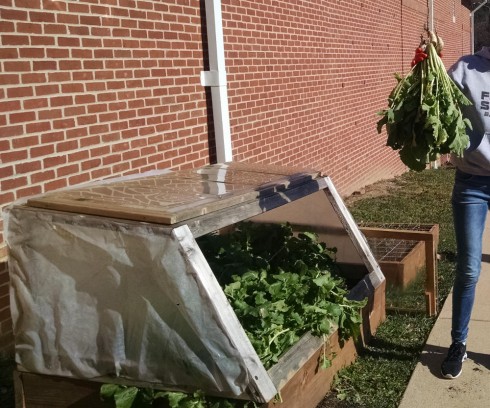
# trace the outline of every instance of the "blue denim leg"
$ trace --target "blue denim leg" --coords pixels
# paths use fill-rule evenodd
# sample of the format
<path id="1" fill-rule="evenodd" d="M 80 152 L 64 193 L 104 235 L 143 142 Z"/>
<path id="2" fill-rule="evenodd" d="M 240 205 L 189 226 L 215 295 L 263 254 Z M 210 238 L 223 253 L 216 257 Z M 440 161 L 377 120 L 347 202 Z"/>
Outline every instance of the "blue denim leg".
<path id="1" fill-rule="evenodd" d="M 470 175 L 457 170 L 456 174 L 452 197 L 453 213 L 457 247 L 457 259 L 456 276 L 453 291 L 452 342 L 465 342 L 468 334 L 468 326 L 474 301 L 476 285 L 480 274 L 482 249 L 482 240 L 486 217 L 489 208 L 490 198 L 490 177 Z"/>

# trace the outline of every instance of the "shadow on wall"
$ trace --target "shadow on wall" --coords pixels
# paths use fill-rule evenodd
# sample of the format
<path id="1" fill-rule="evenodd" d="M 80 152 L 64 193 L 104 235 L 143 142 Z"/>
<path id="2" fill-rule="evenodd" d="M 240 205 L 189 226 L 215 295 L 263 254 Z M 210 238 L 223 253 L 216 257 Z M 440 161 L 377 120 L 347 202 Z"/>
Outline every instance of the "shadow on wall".
<path id="1" fill-rule="evenodd" d="M 476 12 L 474 17 L 475 37 L 475 53 L 479 50 L 484 46 L 490 46 L 490 4 L 487 4 L 480 9 Z"/>

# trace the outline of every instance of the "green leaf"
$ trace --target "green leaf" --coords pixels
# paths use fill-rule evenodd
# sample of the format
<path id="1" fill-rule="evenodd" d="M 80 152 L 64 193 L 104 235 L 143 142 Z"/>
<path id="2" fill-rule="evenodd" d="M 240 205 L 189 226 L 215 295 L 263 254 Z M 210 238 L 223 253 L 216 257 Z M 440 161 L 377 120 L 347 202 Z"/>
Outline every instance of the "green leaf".
<path id="1" fill-rule="evenodd" d="M 119 391 L 122 386 L 114 384 L 103 384 L 100 389 L 100 394 L 103 399 L 106 399 L 113 398 L 115 394 Z"/>
<path id="2" fill-rule="evenodd" d="M 114 394 L 114 399 L 116 408 L 132 408 L 135 401 L 138 395 L 139 391 L 138 387 L 127 387 L 121 388 Z"/>

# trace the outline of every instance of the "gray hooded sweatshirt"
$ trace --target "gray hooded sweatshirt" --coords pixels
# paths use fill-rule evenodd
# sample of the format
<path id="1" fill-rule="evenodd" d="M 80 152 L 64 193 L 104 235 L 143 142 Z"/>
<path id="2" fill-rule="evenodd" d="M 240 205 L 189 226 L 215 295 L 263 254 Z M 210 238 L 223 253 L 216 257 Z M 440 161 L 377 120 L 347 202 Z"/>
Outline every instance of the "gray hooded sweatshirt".
<path id="1" fill-rule="evenodd" d="M 469 144 L 462 157 L 457 157 L 453 155 L 452 160 L 453 164 L 459 169 L 467 174 L 490 176 L 490 47 L 482 47 L 484 48 L 475 54 L 462 57 L 450 68 L 448 72 L 450 76 L 462 91 L 471 101 L 474 105 L 462 107 L 463 115 L 471 121 L 473 129 L 466 129 L 470 140 Z"/>

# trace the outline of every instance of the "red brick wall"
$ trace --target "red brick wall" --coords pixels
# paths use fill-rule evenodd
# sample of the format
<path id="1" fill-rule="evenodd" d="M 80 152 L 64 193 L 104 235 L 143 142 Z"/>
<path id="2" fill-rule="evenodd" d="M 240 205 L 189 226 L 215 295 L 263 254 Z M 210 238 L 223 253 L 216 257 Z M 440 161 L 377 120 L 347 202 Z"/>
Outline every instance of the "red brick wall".
<path id="1" fill-rule="evenodd" d="M 19 198 L 87 181 L 163 168 L 179 169 L 202 166 L 213 160 L 208 96 L 200 83 L 200 73 L 206 65 L 201 2 L 184 0 L 0 0 L 0 208 Z M 427 0 L 354 0 L 349 2 L 336 0 L 252 0 L 248 1 L 222 0 L 223 19 L 233 151 L 235 160 L 318 168 L 330 175 L 340 192 L 345 195 L 377 180 L 394 176 L 405 171 L 396 153 L 385 147 L 385 136 L 376 133 L 377 112 L 385 107 L 387 97 L 395 83 L 393 72 L 406 72 L 427 18 Z M 470 49 L 469 11 L 451 0 L 435 0 L 436 27 L 447 42 L 444 61 L 448 64 Z M 8 345 L 11 327 L 6 301 L 7 273 L 0 266 L 0 347 Z M 0 232 L 0 258 L 6 254 Z"/>
<path id="2" fill-rule="evenodd" d="M 365 185 L 382 178 L 387 178 L 405 171 L 396 154 L 384 147 L 386 139 L 376 133 L 377 112 L 386 106 L 387 96 L 395 84 L 394 72 L 406 73 L 428 19 L 428 2 L 415 0 L 393 1 L 356 0 L 351 2 L 315 0 L 290 2 L 284 1 L 251 0 L 247 1 L 225 1 L 224 9 L 230 106 L 234 152 L 237 160 L 254 160 L 291 165 L 309 165 L 323 170 L 330 175 L 343 194 L 348 194 Z M 435 26 L 447 42 L 446 64 L 450 64 L 463 53 L 469 51 L 469 11 L 458 3 L 455 9 L 455 22 L 452 21 L 453 1 L 435 1 Z"/>

